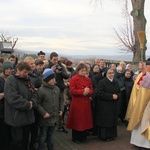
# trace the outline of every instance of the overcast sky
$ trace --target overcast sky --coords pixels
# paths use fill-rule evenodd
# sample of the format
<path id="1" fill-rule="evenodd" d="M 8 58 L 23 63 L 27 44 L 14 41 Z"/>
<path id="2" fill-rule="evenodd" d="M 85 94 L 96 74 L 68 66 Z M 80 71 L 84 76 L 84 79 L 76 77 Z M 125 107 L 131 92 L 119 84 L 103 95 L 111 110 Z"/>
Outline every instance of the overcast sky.
<path id="1" fill-rule="evenodd" d="M 17 49 L 39 51 L 50 52 L 55 51 L 59 54 L 68 54 L 99 55 L 122 55 L 122 52 L 118 48 L 116 44 L 115 34 L 112 28 L 117 28 L 123 24 L 123 19 L 121 14 L 122 10 L 121 3 L 117 2 L 120 0 L 103 0 L 103 5 L 101 6 L 100 4 L 95 7 L 94 0 L 75 0 L 0 0 L 0 7 L 1 5 L 0 14 L 0 28 L 1 32 L 7 35 L 12 36 L 19 38 L 16 47 Z M 145 15 L 147 19 L 147 27 L 150 28 L 150 22 L 149 24 L 150 14 L 150 0 L 146 0 L 145 5 Z M 150 35 L 147 28 L 148 44 L 148 49 L 147 54 L 150 54 L 150 48 L 149 43 L 150 39 Z"/>

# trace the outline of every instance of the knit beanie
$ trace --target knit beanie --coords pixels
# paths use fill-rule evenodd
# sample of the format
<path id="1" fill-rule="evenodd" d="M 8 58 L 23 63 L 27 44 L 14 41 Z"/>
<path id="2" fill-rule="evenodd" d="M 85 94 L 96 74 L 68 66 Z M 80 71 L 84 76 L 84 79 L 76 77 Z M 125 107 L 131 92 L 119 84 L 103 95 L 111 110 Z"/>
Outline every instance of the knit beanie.
<path id="1" fill-rule="evenodd" d="M 53 70 L 51 69 L 45 69 L 43 73 L 43 79 L 46 83 L 47 82 L 52 79 L 55 78 L 55 74 Z"/>
<path id="2" fill-rule="evenodd" d="M 7 69 L 9 69 L 7 68 L 13 69 L 13 64 L 10 62 L 4 62 L 2 66 L 2 72 L 3 72 Z"/>

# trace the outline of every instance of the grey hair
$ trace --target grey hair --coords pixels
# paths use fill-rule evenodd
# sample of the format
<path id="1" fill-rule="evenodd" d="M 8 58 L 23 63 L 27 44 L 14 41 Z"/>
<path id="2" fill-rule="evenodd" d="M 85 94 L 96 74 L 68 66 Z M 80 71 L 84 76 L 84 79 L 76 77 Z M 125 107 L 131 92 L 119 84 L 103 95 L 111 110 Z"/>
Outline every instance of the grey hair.
<path id="1" fill-rule="evenodd" d="M 115 69 L 118 71 L 118 70 L 122 70 L 122 68 L 123 67 L 119 66 Z"/>

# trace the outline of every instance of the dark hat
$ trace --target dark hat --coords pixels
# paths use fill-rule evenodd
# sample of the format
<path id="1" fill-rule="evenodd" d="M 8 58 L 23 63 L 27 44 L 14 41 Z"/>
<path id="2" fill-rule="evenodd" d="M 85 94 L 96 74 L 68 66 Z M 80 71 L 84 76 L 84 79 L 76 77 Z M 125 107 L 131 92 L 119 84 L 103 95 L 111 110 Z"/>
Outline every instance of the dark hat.
<path id="1" fill-rule="evenodd" d="M 43 65 L 44 64 L 43 60 L 37 59 L 35 62 L 36 67 L 38 65 Z"/>
<path id="2" fill-rule="evenodd" d="M 52 69 L 48 69 L 48 68 L 44 70 L 43 75 L 43 79 L 46 83 L 47 82 L 52 79 L 55 78 L 55 74 L 53 70 Z"/>
<path id="3" fill-rule="evenodd" d="M 125 75 L 126 72 L 130 72 L 131 74 L 131 70 L 127 69 L 126 69 L 124 73 Z"/>
<path id="4" fill-rule="evenodd" d="M 68 66 L 72 65 L 72 61 L 68 60 L 65 62 L 66 66 Z"/>
<path id="5" fill-rule="evenodd" d="M 36 55 L 40 56 L 38 55 L 44 55 L 46 54 L 42 51 L 41 51 Z"/>
<path id="6" fill-rule="evenodd" d="M 146 61 L 146 65 L 150 65 L 150 59 L 149 57 Z"/>
<path id="7" fill-rule="evenodd" d="M 12 69 L 13 68 L 13 64 L 10 62 L 4 62 L 2 66 L 2 71 L 3 73 L 6 69 L 11 68 Z"/>

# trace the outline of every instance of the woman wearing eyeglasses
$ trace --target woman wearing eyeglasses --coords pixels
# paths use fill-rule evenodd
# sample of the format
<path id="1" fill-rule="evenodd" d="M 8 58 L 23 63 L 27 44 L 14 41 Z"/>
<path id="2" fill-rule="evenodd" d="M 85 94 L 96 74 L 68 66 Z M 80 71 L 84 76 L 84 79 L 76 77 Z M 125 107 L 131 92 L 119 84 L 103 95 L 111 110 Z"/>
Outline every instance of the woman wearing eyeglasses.
<path id="1" fill-rule="evenodd" d="M 114 139 L 114 137 L 117 137 L 117 101 L 119 97 L 120 89 L 118 84 L 117 81 L 114 80 L 114 70 L 112 69 L 108 69 L 106 72 L 106 77 L 101 80 L 98 84 L 97 90 L 95 91 L 98 97 L 98 98 L 96 101 L 96 124 L 98 128 L 98 136 L 100 140 L 106 141 L 110 141 Z"/>

